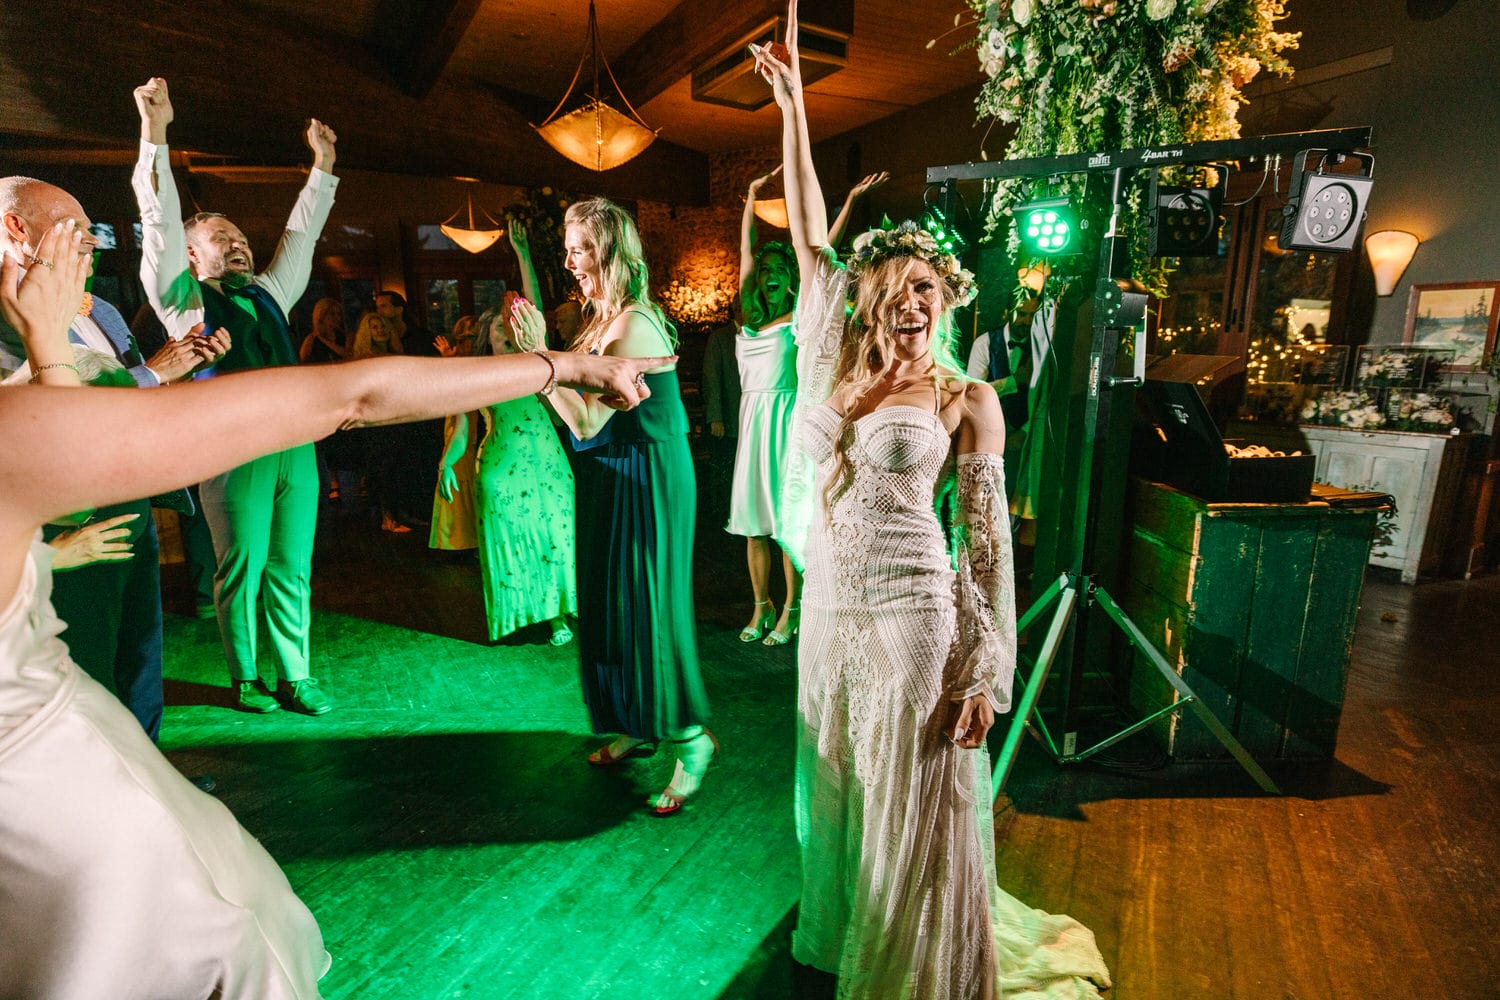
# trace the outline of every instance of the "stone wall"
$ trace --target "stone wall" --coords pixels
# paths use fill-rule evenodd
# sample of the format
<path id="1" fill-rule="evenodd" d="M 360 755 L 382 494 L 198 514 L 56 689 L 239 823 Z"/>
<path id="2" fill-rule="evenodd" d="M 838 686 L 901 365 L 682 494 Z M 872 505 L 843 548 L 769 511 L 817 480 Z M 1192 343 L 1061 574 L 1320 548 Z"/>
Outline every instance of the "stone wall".
<path id="1" fill-rule="evenodd" d="M 710 155 L 710 205 L 701 208 L 648 201 L 637 202 L 637 218 L 651 269 L 653 294 L 686 335 L 705 332 L 729 320 L 731 301 L 737 291 L 739 263 L 739 232 L 745 191 L 751 179 L 774 168 L 780 159 L 779 147 L 762 148 Z M 784 232 L 758 223 L 759 238 L 785 238 Z M 771 198 L 781 197 L 779 183 L 773 182 L 764 192 Z"/>

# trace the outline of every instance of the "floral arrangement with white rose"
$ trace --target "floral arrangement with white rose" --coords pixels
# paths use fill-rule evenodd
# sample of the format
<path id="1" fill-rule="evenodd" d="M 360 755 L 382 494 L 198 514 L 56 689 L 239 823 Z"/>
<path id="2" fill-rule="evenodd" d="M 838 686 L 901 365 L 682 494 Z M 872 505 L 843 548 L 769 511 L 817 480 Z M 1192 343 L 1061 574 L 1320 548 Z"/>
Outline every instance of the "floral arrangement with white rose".
<path id="1" fill-rule="evenodd" d="M 1385 425 L 1387 429 L 1405 431 L 1445 433 L 1451 432 L 1457 423 L 1451 400 L 1445 396 L 1433 393 L 1392 391 L 1387 404 Z"/>
<path id="2" fill-rule="evenodd" d="M 1370 393 L 1358 389 L 1317 392 L 1305 400 L 1300 414 L 1302 422 L 1310 424 L 1337 426 L 1360 430 L 1382 429 L 1387 421 L 1378 399 Z"/>
<path id="3" fill-rule="evenodd" d="M 1275 30 L 1275 23 L 1285 17 L 1284 0 L 967 0 L 976 15 L 978 59 L 987 79 L 977 101 L 978 116 L 1017 126 L 1005 153 L 1007 159 L 1062 155 L 1178 143 L 1238 138 L 1242 88 L 1262 70 L 1289 76 L 1292 68 L 1281 53 L 1296 46 L 1299 35 Z M 1132 227 L 1132 263 L 1134 275 L 1160 294 L 1165 292 L 1165 269 L 1146 255 L 1145 226 Z M 1023 181 L 1000 181 L 989 204 L 988 229 L 992 234 L 1011 208 L 1029 195 Z M 1149 172 L 1140 171 L 1133 182 L 1128 199 L 1137 219 L 1144 204 Z M 1089 193 L 1095 215 L 1108 195 L 1098 183 Z M 1082 176 L 1064 179 L 1062 193 L 1081 195 Z M 1094 261 L 1086 253 L 1075 259 L 1079 270 L 1091 270 Z"/>

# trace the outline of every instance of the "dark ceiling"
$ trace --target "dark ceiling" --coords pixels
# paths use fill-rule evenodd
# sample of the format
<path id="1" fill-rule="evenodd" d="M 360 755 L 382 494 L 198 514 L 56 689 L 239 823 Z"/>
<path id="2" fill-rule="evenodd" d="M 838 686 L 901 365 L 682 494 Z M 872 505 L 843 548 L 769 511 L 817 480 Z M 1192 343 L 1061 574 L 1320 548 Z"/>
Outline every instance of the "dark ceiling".
<path id="1" fill-rule="evenodd" d="M 689 77 L 698 64 L 785 9 L 771 0 L 597 0 L 601 47 L 626 95 L 661 138 L 637 160 L 601 176 L 571 165 L 539 140 L 527 123 L 541 120 L 562 96 L 585 48 L 588 6 L 584 0 L 346 0 L 241 0 L 235 3 L 173 3 L 141 0 L 127 4 L 4 3 L 0 8 L 0 154 L 17 169 L 129 162 L 137 129 L 130 90 L 153 74 L 167 77 L 178 117 L 171 131 L 174 148 L 241 166 L 305 163 L 298 134 L 306 116 L 322 117 L 338 130 L 340 162 L 348 167 L 523 184 L 558 183 L 627 196 L 686 202 L 706 200 L 708 154 L 773 144 L 780 133 L 775 105 L 749 111 L 693 100 Z M 968 7 L 959 0 L 941 0 L 942 10 L 901 0 L 802 0 L 802 21 L 848 33 L 847 65 L 809 86 L 808 103 L 815 141 L 885 117 L 979 80 L 973 53 L 949 50 L 971 36 L 967 28 L 928 49 L 927 41 Z"/>

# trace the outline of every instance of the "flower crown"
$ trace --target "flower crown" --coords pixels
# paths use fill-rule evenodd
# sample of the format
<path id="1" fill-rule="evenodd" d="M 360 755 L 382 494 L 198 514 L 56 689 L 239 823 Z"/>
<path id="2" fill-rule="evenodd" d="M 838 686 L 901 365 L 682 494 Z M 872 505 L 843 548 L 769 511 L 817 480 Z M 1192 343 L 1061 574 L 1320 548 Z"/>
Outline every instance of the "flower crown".
<path id="1" fill-rule="evenodd" d="M 973 273 L 963 268 L 957 256 L 944 250 L 933 235 L 910 219 L 894 227 L 870 229 L 854 239 L 847 264 L 851 277 L 856 280 L 876 261 L 889 257 L 908 256 L 924 260 L 949 287 L 956 301 L 955 306 L 967 305 L 977 294 Z"/>

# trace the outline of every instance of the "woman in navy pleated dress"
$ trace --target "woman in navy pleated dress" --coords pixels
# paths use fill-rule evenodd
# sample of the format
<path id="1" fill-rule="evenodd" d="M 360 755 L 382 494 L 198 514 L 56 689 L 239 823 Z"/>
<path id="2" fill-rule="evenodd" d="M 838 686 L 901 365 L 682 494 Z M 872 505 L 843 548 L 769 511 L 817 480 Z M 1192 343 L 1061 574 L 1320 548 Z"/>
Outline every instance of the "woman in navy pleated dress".
<path id="1" fill-rule="evenodd" d="M 577 457 L 577 574 L 582 685 L 594 732 L 618 737 L 588 756 L 590 765 L 605 767 L 654 752 L 657 742 L 668 741 L 677 757 L 673 778 L 648 804 L 656 815 L 674 815 L 697 790 L 718 744 L 707 728 L 709 705 L 699 669 L 692 581 L 696 487 L 676 369 L 675 364 L 641 376 L 651 395 L 631 413 L 616 412 L 595 399 L 559 386 L 548 397 L 570 430 Z M 650 357 L 676 353 L 675 331 L 650 296 L 648 274 L 637 229 L 627 212 L 603 198 L 572 204 L 565 217 L 566 266 L 577 280 L 585 301 L 582 326 L 569 349 L 625 357 Z M 543 323 L 540 313 L 527 303 L 517 303 L 517 321 L 535 328 Z"/>

